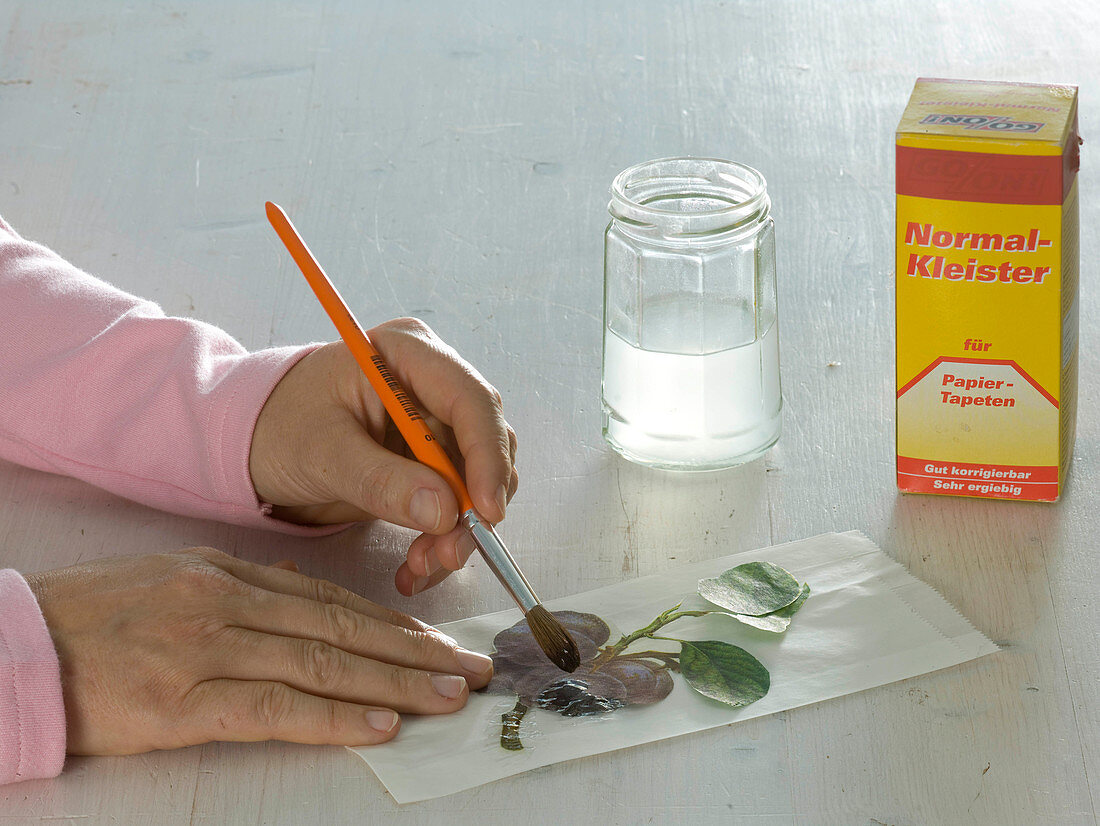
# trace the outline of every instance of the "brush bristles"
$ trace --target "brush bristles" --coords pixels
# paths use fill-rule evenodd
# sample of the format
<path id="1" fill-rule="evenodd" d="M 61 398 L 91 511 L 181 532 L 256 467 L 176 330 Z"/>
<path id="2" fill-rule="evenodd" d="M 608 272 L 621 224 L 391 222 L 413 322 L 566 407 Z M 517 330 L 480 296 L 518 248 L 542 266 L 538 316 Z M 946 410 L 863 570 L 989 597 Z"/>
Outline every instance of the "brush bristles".
<path id="1" fill-rule="evenodd" d="M 542 650 L 553 663 L 562 670 L 570 673 L 576 670 L 580 664 L 580 655 L 575 642 L 568 632 L 556 618 L 540 604 L 535 606 L 525 615 L 535 640 Z"/>

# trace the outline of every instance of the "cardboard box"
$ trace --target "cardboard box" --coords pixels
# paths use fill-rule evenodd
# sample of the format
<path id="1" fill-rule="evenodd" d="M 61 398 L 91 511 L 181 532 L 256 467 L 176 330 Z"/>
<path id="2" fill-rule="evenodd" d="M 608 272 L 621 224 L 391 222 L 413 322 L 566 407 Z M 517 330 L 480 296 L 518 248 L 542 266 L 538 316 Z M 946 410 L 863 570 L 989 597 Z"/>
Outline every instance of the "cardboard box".
<path id="1" fill-rule="evenodd" d="M 1057 500 L 1072 457 L 1076 418 L 1079 262 L 1077 172 L 1079 165 L 1076 86 L 919 79 L 898 127 L 896 145 L 896 296 L 897 480 L 901 491 L 1035 501 Z"/>

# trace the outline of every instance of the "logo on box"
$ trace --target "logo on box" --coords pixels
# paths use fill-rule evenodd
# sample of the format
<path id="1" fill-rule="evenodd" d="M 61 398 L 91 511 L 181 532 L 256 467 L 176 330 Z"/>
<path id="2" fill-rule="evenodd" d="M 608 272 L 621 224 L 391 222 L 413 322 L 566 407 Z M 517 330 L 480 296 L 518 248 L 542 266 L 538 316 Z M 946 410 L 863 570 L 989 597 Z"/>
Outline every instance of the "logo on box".
<path id="1" fill-rule="evenodd" d="M 1005 116 L 969 115 L 952 115 L 930 114 L 921 119 L 920 123 L 941 125 L 958 126 L 971 130 L 985 130 L 1012 133 L 1037 133 L 1047 124 L 1040 122 L 1017 121 Z"/>

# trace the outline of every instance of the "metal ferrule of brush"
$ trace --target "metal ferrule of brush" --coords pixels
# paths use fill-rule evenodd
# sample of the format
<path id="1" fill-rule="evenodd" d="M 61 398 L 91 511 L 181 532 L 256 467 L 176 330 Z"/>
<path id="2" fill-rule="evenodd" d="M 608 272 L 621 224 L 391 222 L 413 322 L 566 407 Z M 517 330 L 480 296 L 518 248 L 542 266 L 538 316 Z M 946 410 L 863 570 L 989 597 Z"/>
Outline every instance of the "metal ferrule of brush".
<path id="1" fill-rule="evenodd" d="M 531 610 L 539 602 L 531 587 L 491 524 L 482 520 L 473 510 L 467 510 L 462 517 L 463 524 L 470 533 L 478 549 L 493 572 L 525 613 Z"/>

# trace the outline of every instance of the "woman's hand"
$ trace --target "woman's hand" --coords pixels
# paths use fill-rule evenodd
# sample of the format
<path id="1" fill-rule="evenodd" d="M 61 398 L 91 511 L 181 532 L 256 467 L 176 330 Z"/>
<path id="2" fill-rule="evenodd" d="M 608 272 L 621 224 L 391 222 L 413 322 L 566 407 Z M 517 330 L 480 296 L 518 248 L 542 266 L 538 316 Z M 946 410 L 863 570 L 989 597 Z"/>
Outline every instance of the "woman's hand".
<path id="1" fill-rule="evenodd" d="M 70 754 L 127 754 L 208 742 L 276 739 L 313 744 L 365 745 L 390 740 L 399 729 L 399 713 L 440 714 L 464 707 L 470 690 L 485 686 L 492 674 L 491 658 L 461 649 L 449 637 L 409 616 L 378 606 L 336 585 L 297 574 L 291 562 L 266 567 L 239 560 L 207 547 L 167 554 L 114 558 L 26 576 L 43 612 L 60 658 Z"/>
<path id="2" fill-rule="evenodd" d="M 407 560 L 396 573 L 397 589 L 408 597 L 433 585 L 464 564 L 474 547 L 458 523 L 458 502 L 446 482 L 431 469 L 415 461 L 353 357 L 341 342 L 316 350 L 292 368 L 278 384 L 259 415 L 251 446 L 250 473 L 259 498 L 275 506 L 273 516 L 295 522 L 321 524 L 377 518 L 424 532 L 410 545 Z M 493 523 L 501 520 L 519 482 L 514 466 L 516 435 L 503 416 L 499 394 L 478 372 L 416 318 L 392 320 L 369 331 L 371 340 L 425 416 L 425 420 L 462 472 L 478 512 Z"/>

